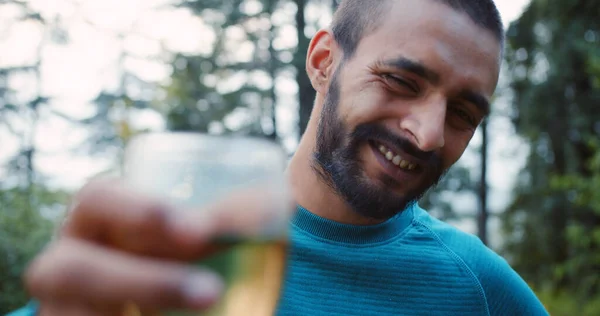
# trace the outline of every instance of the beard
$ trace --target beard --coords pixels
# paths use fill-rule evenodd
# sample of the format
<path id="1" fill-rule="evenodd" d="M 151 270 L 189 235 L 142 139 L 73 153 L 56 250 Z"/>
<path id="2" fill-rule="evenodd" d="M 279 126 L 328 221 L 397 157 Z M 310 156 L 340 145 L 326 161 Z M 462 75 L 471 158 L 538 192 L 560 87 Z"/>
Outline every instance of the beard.
<path id="1" fill-rule="evenodd" d="M 415 147 L 409 140 L 394 134 L 382 126 L 374 123 L 368 123 L 362 124 L 350 131 L 339 116 L 338 111 L 340 99 L 340 91 L 339 80 L 340 66 L 333 75 L 330 87 L 326 96 L 318 127 L 316 146 L 312 163 L 313 168 L 324 182 L 336 192 L 354 212 L 365 217 L 380 220 L 386 220 L 401 212 L 412 203 L 416 203 L 429 189 L 435 186 L 444 175 L 441 158 L 434 152 L 424 152 Z M 395 145 L 405 152 L 421 160 L 417 184 L 402 194 L 393 191 L 393 188 L 403 184 L 398 182 L 390 176 L 382 173 L 379 177 L 380 181 L 383 185 L 378 184 L 367 176 L 362 167 L 364 163 L 360 158 L 360 148 L 376 140 L 384 141 Z"/>

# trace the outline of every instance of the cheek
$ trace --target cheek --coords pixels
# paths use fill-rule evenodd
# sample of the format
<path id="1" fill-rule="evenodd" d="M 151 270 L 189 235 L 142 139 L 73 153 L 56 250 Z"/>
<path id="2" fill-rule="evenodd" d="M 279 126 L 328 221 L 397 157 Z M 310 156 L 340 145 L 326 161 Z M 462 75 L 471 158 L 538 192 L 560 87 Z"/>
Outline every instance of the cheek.
<path id="1" fill-rule="evenodd" d="M 394 113 L 390 113 L 388 105 L 393 101 L 388 94 L 374 83 L 368 83 L 360 89 L 349 91 L 341 96 L 343 112 L 348 121 L 356 124 L 353 125 L 370 122 L 381 121 L 390 117 Z"/>
<path id="2" fill-rule="evenodd" d="M 443 160 L 444 169 L 450 168 L 451 166 L 459 160 L 465 151 L 473 135 L 472 133 L 446 133 L 445 138 L 446 139 L 444 148 L 442 150 L 441 156 Z"/>

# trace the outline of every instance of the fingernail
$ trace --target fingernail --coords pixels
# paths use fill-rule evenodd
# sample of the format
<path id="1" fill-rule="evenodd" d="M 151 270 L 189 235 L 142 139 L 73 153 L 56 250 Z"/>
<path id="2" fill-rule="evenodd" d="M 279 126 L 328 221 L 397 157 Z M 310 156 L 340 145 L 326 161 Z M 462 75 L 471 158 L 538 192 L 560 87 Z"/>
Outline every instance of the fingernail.
<path id="1" fill-rule="evenodd" d="M 196 272 L 184 282 L 183 293 L 186 303 L 193 308 L 205 308 L 217 302 L 223 292 L 224 286 L 222 281 L 216 274 L 209 272 Z"/>

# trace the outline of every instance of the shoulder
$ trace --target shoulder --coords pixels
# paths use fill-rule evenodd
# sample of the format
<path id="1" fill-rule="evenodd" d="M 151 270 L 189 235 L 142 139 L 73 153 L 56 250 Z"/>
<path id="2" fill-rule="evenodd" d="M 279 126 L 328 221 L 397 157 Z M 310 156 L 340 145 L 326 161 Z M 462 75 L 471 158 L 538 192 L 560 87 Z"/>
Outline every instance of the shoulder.
<path id="1" fill-rule="evenodd" d="M 510 266 L 503 258 L 482 243 L 476 236 L 463 232 L 448 224 L 433 218 L 418 206 L 415 211 L 415 222 L 429 231 L 448 252 L 461 262 L 477 282 L 485 298 L 491 315 L 548 315 L 540 301 L 526 283 Z"/>
<path id="2" fill-rule="evenodd" d="M 37 314 L 38 310 L 38 302 L 32 300 L 25 306 L 19 309 L 9 313 L 4 316 L 34 316 Z"/>

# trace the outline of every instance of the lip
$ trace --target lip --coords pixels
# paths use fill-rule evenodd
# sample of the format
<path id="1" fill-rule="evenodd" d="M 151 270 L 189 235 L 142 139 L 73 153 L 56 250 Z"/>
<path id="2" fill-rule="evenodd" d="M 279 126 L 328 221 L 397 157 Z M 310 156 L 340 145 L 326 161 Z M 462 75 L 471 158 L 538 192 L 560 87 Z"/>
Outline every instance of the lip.
<path id="1" fill-rule="evenodd" d="M 372 140 L 368 143 L 377 150 L 379 145 L 383 145 L 394 153 L 401 155 L 402 159 L 408 162 L 417 166 L 413 171 L 421 169 L 426 163 L 426 162 L 407 153 L 393 144 L 384 141 L 376 140 Z"/>
<path id="2" fill-rule="evenodd" d="M 384 157 L 381 153 L 378 148 L 378 144 L 382 144 L 387 147 L 386 144 L 378 142 L 369 142 L 369 146 L 374 154 L 376 159 L 383 168 L 387 174 L 399 183 L 404 183 L 407 181 L 413 180 L 417 176 L 421 169 L 420 164 L 415 170 L 410 170 L 402 169 L 396 166 Z M 414 163 L 412 159 L 406 159 L 402 156 L 404 160 Z M 400 151 L 395 153 L 397 153 L 401 155 L 406 153 Z"/>

